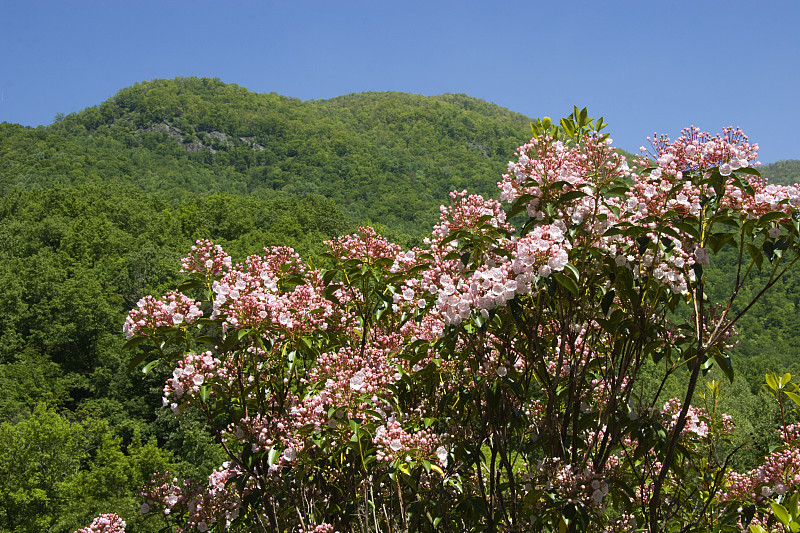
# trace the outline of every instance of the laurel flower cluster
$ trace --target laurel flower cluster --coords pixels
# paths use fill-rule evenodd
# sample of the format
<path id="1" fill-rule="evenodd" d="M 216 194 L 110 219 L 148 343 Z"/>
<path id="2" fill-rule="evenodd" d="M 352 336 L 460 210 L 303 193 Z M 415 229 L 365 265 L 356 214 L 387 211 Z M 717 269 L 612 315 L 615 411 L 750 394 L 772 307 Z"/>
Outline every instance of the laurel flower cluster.
<path id="1" fill-rule="evenodd" d="M 702 438 L 709 436 L 710 429 L 709 427 L 710 417 L 706 409 L 690 406 L 687 413 L 686 423 L 682 431 L 682 435 L 695 435 Z M 670 429 L 674 428 L 675 424 L 678 420 L 681 409 L 681 402 L 676 398 L 672 398 L 665 403 L 662 410 L 664 415 L 668 417 L 667 426 Z M 734 426 L 732 419 L 729 415 L 724 414 L 720 417 L 722 425 L 720 430 L 725 433 L 733 432 Z"/>
<path id="2" fill-rule="evenodd" d="M 435 225 L 432 232 L 434 239 L 440 241 L 445 238 L 453 231 L 459 229 L 465 229 L 482 232 L 488 227 L 509 232 L 513 229 L 506 221 L 506 214 L 500 202 L 485 199 L 479 195 L 469 195 L 465 190 L 460 192 L 454 191 L 450 193 L 453 202 L 453 206 L 440 206 L 440 222 Z"/>
<path id="3" fill-rule="evenodd" d="M 162 402 L 164 406 L 170 406 L 173 412 L 179 414 L 179 403 L 185 395 L 191 398 L 197 395 L 201 386 L 212 381 L 217 375 L 218 370 L 222 365 L 220 360 L 215 357 L 208 351 L 201 354 L 188 353 L 173 370 L 172 377 L 167 380 L 163 390 Z"/>
<path id="4" fill-rule="evenodd" d="M 125 533 L 126 524 L 116 513 L 109 513 L 107 514 L 101 514 L 94 519 L 89 527 L 77 530 L 73 533 Z"/>
<path id="5" fill-rule="evenodd" d="M 211 276 L 215 276 L 231 268 L 232 262 L 231 258 L 228 254 L 224 252 L 221 246 L 215 245 L 210 240 L 199 240 L 192 246 L 189 254 L 181 260 L 181 273 L 201 273 Z"/>
<path id="6" fill-rule="evenodd" d="M 130 339 L 136 335 L 147 336 L 153 336 L 160 327 L 176 327 L 185 324 L 191 324 L 203 314 L 199 307 L 199 302 L 176 291 L 170 291 L 163 299 L 159 300 L 148 295 L 138 301 L 137 306 L 129 312 L 123 327 L 126 339 Z"/>
<path id="7" fill-rule="evenodd" d="M 334 526 L 328 523 L 323 523 L 316 526 L 312 529 L 305 530 L 301 530 L 301 533 L 338 533 L 334 530 Z"/>
<path id="8" fill-rule="evenodd" d="M 329 318 L 336 314 L 335 306 L 331 301 L 323 297 L 317 271 L 307 273 L 305 282 L 294 287 L 291 291 L 284 293 L 279 292 L 279 279 L 269 257 L 259 261 L 251 257 L 246 268 L 232 270 L 213 283 L 212 288 L 215 295 L 211 318 L 224 317 L 223 329 L 260 328 L 278 328 L 293 334 L 301 334 L 318 328 L 325 329 Z"/>
<path id="9" fill-rule="evenodd" d="M 429 429 L 425 429 L 412 433 L 407 432 L 397 420 L 388 420 L 385 424 L 377 427 L 373 441 L 377 447 L 376 457 L 378 461 L 391 462 L 397 460 L 402 460 L 406 458 L 427 458 L 438 457 L 439 453 L 436 449 L 439 445 L 439 438 Z M 447 457 L 445 452 L 444 459 L 442 466 L 446 466 Z"/>
<path id="10" fill-rule="evenodd" d="M 166 517 L 172 514 L 185 514 L 181 527 L 175 529 L 179 533 L 194 531 L 204 533 L 219 525 L 218 530 L 228 530 L 233 522 L 239 515 L 242 503 L 228 481 L 242 473 L 228 462 L 213 471 L 206 486 L 189 479 L 179 483 L 178 478 L 170 478 L 170 473 L 155 473 L 150 484 L 140 492 L 141 505 L 140 510 L 141 514 L 159 513 Z"/>
<path id="11" fill-rule="evenodd" d="M 726 479 L 727 483 L 726 491 L 720 498 L 724 501 L 744 501 L 750 499 L 760 503 L 766 503 L 767 499 L 779 497 L 787 493 L 793 493 L 800 489 L 800 448 L 790 445 L 784 448 L 773 451 L 764 458 L 762 465 L 746 473 L 729 472 Z"/>
<path id="12" fill-rule="evenodd" d="M 370 227 L 360 227 L 357 234 L 341 236 L 333 240 L 325 242 L 333 256 L 341 261 L 357 259 L 367 264 L 373 264 L 379 260 L 393 260 L 400 251 L 400 246 L 390 242 Z"/>

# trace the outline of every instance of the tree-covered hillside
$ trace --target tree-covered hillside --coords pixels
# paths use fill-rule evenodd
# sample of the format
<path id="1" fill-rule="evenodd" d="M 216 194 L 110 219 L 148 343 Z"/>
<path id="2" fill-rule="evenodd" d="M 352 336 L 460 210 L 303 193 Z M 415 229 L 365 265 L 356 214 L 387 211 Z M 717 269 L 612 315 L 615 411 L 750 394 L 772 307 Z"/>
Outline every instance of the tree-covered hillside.
<path id="1" fill-rule="evenodd" d="M 759 169 L 763 177 L 767 178 L 770 183 L 781 184 L 786 185 L 800 182 L 800 160 L 796 159 L 784 160 L 764 165 Z"/>
<path id="2" fill-rule="evenodd" d="M 348 215 L 357 219 L 369 219 L 405 232 L 420 234 L 438 218 L 437 209 L 453 188 L 494 195 L 496 182 L 517 145 L 530 135 L 529 118 L 464 95 L 423 96 L 397 93 L 370 93 L 306 102 L 274 94 L 260 94 L 214 79 L 181 78 L 141 83 L 125 89 L 101 105 L 64 117 L 50 127 L 33 129 L 4 124 L 0 132 L 0 190 L 100 180 L 126 181 L 171 202 L 191 193 L 227 192 L 266 198 L 279 191 L 300 195 L 317 194 L 333 199 Z"/>

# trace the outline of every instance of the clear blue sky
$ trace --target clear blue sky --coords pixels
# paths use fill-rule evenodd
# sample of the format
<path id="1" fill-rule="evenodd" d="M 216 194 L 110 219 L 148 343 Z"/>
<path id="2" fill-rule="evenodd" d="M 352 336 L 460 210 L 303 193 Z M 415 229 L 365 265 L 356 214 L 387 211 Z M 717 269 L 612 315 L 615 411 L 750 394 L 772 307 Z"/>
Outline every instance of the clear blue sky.
<path id="1" fill-rule="evenodd" d="M 574 105 L 588 106 L 591 116 L 605 116 L 616 145 L 634 152 L 655 131 L 675 136 L 690 124 L 712 131 L 738 124 L 761 148 L 761 162 L 800 158 L 800 0 L 546 1 L 357 1 L 139 0 L 131 3 L 112 0 L 0 0 L 0 120 L 28 125 L 49 124 L 57 113 L 71 113 L 100 103 L 122 88 L 144 80 L 182 76 L 213 76 L 258 92 L 274 92 L 303 99 L 321 99 L 361 91 L 399 91 L 429 95 L 452 92 L 478 97 L 532 117 L 566 115 Z"/>

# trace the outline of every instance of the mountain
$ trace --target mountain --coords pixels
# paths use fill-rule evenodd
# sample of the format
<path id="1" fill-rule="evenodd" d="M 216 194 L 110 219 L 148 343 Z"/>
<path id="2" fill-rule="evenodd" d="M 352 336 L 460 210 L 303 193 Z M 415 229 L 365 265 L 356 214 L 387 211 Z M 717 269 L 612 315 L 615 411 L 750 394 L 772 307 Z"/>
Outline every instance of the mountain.
<path id="1" fill-rule="evenodd" d="M 800 182 L 800 160 L 795 159 L 791 160 L 784 160 L 764 165 L 759 170 L 763 177 L 767 178 L 770 183 L 788 185 Z"/>
<path id="2" fill-rule="evenodd" d="M 119 179 L 174 203 L 189 194 L 223 192 L 267 198 L 280 191 L 301 196 L 316 194 L 332 199 L 347 215 L 360 220 L 371 220 L 411 234 L 425 233 L 438 218 L 438 208 L 455 189 L 496 196 L 496 183 L 517 146 L 531 136 L 528 118 L 466 95 L 423 96 L 399 93 L 365 93 L 307 102 L 275 94 L 256 94 L 234 84 L 226 84 L 216 79 L 181 78 L 144 82 L 122 90 L 104 103 L 61 118 L 51 126 L 33 129 L 9 124 L 0 125 L 0 189 L 47 187 L 53 184 Z"/>

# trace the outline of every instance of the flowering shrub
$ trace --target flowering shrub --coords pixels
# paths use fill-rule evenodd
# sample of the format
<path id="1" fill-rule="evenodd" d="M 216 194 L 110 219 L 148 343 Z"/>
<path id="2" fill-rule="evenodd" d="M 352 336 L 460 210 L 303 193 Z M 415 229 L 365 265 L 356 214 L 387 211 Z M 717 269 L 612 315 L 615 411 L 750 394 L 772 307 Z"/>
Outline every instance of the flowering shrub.
<path id="1" fill-rule="evenodd" d="M 78 530 L 74 533 L 124 533 L 126 525 L 126 523 L 113 513 L 109 514 L 102 514 L 95 518 L 89 527 Z"/>
<path id="2" fill-rule="evenodd" d="M 181 265 L 190 279 L 164 300 L 145 298 L 124 323 L 130 346 L 154 340 L 157 348 L 134 359 L 148 370 L 160 362 L 173 370 L 164 387 L 164 404 L 178 414 L 189 408 L 202 412 L 230 458 L 205 481 L 181 481 L 164 474 L 142 491 L 142 513 L 157 513 L 181 531 L 634 531 L 736 530 L 745 526 L 739 509 L 765 494 L 728 474 L 720 445 L 733 430 L 730 419 L 691 405 L 700 376 L 715 365 L 734 378 L 727 351 L 734 326 L 751 303 L 737 301 L 755 269 L 770 272 L 766 286 L 747 293 L 761 295 L 798 259 L 800 189 L 765 184 L 754 167 L 757 150 L 738 129 L 714 137 L 689 128 L 677 141 L 655 136 L 651 151 L 631 163 L 614 150 L 601 124 L 577 110 L 557 127 L 547 119 L 533 123 L 535 138 L 521 147 L 498 184 L 502 203 L 456 192 L 424 246 L 404 252 L 369 228 L 330 242 L 321 268 L 307 268 L 289 248 L 271 248 L 236 265 L 218 245 L 200 240 Z M 670 374 L 681 366 L 689 370 L 684 394 L 658 409 L 657 396 L 645 397 L 634 388 L 648 359 Z M 724 247 L 735 247 L 739 261 L 735 285 L 726 302 L 709 303 L 705 268 Z M 762 475 L 771 490 L 788 475 L 784 471 Z M 790 453 L 772 462 L 795 464 Z"/>

